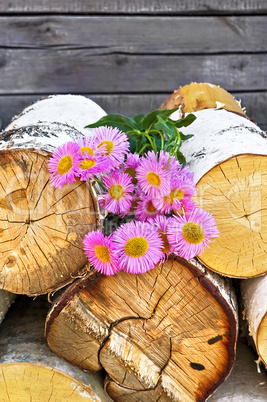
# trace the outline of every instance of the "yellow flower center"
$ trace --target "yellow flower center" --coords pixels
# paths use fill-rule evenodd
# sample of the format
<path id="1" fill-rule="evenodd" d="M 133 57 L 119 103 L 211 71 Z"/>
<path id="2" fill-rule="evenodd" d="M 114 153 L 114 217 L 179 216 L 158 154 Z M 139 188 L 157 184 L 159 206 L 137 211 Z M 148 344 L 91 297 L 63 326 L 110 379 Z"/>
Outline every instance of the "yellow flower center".
<path id="1" fill-rule="evenodd" d="M 87 160 L 83 160 L 80 164 L 79 166 L 82 170 L 86 170 L 90 169 L 96 165 L 96 162 L 95 161 L 90 159 L 85 159 Z"/>
<path id="2" fill-rule="evenodd" d="M 95 247 L 95 253 L 98 259 L 103 262 L 110 262 L 110 256 L 109 252 L 108 247 L 104 246 L 105 245 L 100 245 Z"/>
<path id="3" fill-rule="evenodd" d="M 152 201 L 149 201 L 147 207 L 147 211 L 152 214 L 157 213 L 157 211 L 153 205 Z"/>
<path id="4" fill-rule="evenodd" d="M 85 146 L 83 147 L 81 147 L 80 150 L 83 156 L 84 154 L 84 152 L 86 152 L 90 155 L 92 156 L 94 155 L 94 151 L 91 147 Z"/>
<path id="5" fill-rule="evenodd" d="M 137 258 L 143 256 L 146 252 L 148 248 L 148 244 L 147 240 L 143 237 L 135 237 L 128 240 L 127 241 L 124 248 L 125 252 L 128 256 Z"/>
<path id="6" fill-rule="evenodd" d="M 164 197 L 164 200 L 168 203 L 172 204 L 175 198 L 176 199 L 180 201 L 184 196 L 184 192 L 180 189 L 175 189 L 174 191 L 173 189 L 169 195 Z"/>
<path id="7" fill-rule="evenodd" d="M 110 189 L 109 190 L 109 194 L 112 199 L 119 200 L 123 197 L 124 192 L 123 187 L 123 186 L 119 184 L 117 185 L 111 185 Z"/>
<path id="8" fill-rule="evenodd" d="M 184 238 L 188 243 L 195 244 L 199 244 L 204 238 L 204 232 L 201 226 L 197 224 L 192 222 L 188 222 L 183 226 L 182 233 Z"/>
<path id="9" fill-rule="evenodd" d="M 114 143 L 112 141 L 106 140 L 104 141 L 103 141 L 98 145 L 98 149 L 99 148 L 104 145 L 106 148 L 106 152 L 104 153 L 109 155 L 114 147 Z"/>
<path id="10" fill-rule="evenodd" d="M 164 244 L 163 243 L 162 252 L 164 253 L 168 253 L 170 250 L 170 246 L 167 238 L 167 234 L 162 232 L 159 232 L 159 234 L 161 238 L 162 239 Z"/>
<path id="11" fill-rule="evenodd" d="M 59 162 L 58 165 L 58 172 L 61 176 L 62 175 L 66 173 L 71 169 L 73 165 L 71 156 L 69 155 L 65 155 L 67 156 L 62 157 Z"/>
<path id="12" fill-rule="evenodd" d="M 147 179 L 149 183 L 150 184 L 154 187 L 159 187 L 161 184 L 161 179 L 159 175 L 157 173 L 153 172 L 149 172 L 147 175 Z"/>

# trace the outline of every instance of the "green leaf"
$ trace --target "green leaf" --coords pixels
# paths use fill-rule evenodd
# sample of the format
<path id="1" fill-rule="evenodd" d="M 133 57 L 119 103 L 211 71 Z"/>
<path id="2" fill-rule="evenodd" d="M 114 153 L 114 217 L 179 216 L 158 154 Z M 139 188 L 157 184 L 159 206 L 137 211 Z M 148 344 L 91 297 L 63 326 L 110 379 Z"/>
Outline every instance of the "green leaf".
<path id="1" fill-rule="evenodd" d="M 135 140 L 134 139 L 130 139 L 129 141 L 130 145 L 130 152 L 133 153 L 135 152 L 136 144 Z"/>
<path id="2" fill-rule="evenodd" d="M 184 166 L 186 165 L 186 160 L 183 154 L 179 151 L 176 152 L 176 157 L 180 163 Z"/>
<path id="3" fill-rule="evenodd" d="M 138 130 L 139 132 L 139 127 L 137 123 L 134 120 L 118 114 L 110 114 L 101 118 L 96 122 L 92 124 L 85 126 L 85 128 L 94 128 L 102 126 L 110 126 L 115 128 L 116 127 L 120 130 L 124 132 L 126 132 L 130 130 Z"/>
<path id="4" fill-rule="evenodd" d="M 192 123 L 196 118 L 196 116 L 192 114 L 190 114 L 185 117 L 186 118 L 180 119 L 176 121 L 170 119 L 173 124 L 178 128 L 182 127 L 186 127 Z"/>
<path id="5" fill-rule="evenodd" d="M 184 141 L 188 139 L 193 137 L 195 135 L 191 134 L 185 135 L 181 132 L 180 133 L 181 139 Z"/>
<path id="6" fill-rule="evenodd" d="M 138 125 L 139 126 L 139 130 L 142 131 L 143 127 L 143 123 L 142 125 L 145 116 L 147 115 L 143 114 L 139 114 L 135 116 L 134 115 L 133 119 Z"/>
<path id="7" fill-rule="evenodd" d="M 153 124 L 157 122 L 158 118 L 161 117 L 163 121 L 166 121 L 171 114 L 179 108 L 174 108 L 176 109 L 170 109 L 156 110 L 147 114 L 145 118 L 143 120 L 143 128 L 146 130 L 150 129 Z"/>

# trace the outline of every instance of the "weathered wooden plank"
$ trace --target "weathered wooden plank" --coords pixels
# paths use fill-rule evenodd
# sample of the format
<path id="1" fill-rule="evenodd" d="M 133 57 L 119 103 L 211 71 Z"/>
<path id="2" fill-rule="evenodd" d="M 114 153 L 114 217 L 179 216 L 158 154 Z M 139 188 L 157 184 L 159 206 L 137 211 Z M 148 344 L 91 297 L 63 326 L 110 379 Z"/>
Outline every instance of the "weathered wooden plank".
<path id="1" fill-rule="evenodd" d="M 155 93 L 153 94 L 86 94 L 86 96 L 90 98 L 100 105 L 107 113 L 118 113 L 130 117 L 140 113 L 147 113 L 159 107 L 169 94 L 170 93 L 165 93 L 159 94 Z M 267 117 L 266 112 L 267 96 L 267 92 L 235 93 L 231 93 L 237 100 L 241 100 L 241 104 L 246 108 L 248 117 L 249 116 L 256 122 L 262 130 L 267 130 Z M 37 95 L 12 95 L 0 96 L 0 116 L 1 124 L 0 128 L 4 129 L 15 115 L 17 114 L 30 104 L 41 98 L 45 94 L 41 94 Z"/>
<path id="2" fill-rule="evenodd" d="M 163 1 L 145 0 L 127 1 L 129 0 L 117 0 L 113 1 L 107 0 L 98 0 L 97 2 L 93 0 L 52 0 L 26 0 L 1 0 L 0 11 L 4 13 L 61 13 L 97 13 L 106 14 L 110 13 L 121 14 L 145 14 L 149 13 L 158 14 L 190 14 L 194 13 L 199 14 L 222 14 L 247 13 L 251 14 L 258 13 L 266 13 L 267 9 L 266 0 L 200 0 L 167 0 Z"/>
<path id="3" fill-rule="evenodd" d="M 242 91 L 249 90 L 254 91 L 267 89 L 267 54 L 204 55 L 188 56 L 170 56 L 150 55 L 146 56 L 121 54 L 97 55 L 93 56 L 86 49 L 78 50 L 74 49 L 70 50 L 14 49 L 0 49 L 0 94 L 65 93 L 69 92 L 82 93 L 106 93 L 171 92 L 179 85 L 185 85 L 192 81 L 201 82 L 212 82 L 217 85 L 221 85 L 228 91 Z"/>
<path id="4" fill-rule="evenodd" d="M 151 54 L 155 53 L 166 54 L 187 54 L 194 53 L 198 54 L 236 52 L 261 52 L 267 50 L 266 34 L 267 16 L 213 17 L 165 17 L 146 16 L 128 17 L 100 16 L 94 17 L 64 16 L 20 17 L 0 17 L 0 47 L 22 48 L 26 47 L 33 48 L 85 49 L 92 54 L 100 54 L 112 52 L 123 52 L 137 54 Z"/>

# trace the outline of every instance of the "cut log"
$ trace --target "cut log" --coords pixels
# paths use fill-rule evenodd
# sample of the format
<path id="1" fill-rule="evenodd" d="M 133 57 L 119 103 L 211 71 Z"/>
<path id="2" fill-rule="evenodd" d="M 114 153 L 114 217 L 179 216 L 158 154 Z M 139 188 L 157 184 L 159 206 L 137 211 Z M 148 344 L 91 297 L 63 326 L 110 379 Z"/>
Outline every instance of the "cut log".
<path id="1" fill-rule="evenodd" d="M 103 388 L 103 373 L 86 373 L 60 358 L 50 350 L 46 342 L 43 332 L 45 319 L 48 309 L 48 303 L 43 297 L 32 300 L 24 296 L 16 303 L 11 308 L 1 326 L 0 333 L 0 400 L 13 402 L 24 401 L 75 401 L 108 402 L 110 400 Z"/>
<path id="2" fill-rule="evenodd" d="M 65 186 L 62 190 L 53 188 L 49 182 L 49 173 L 47 167 L 47 160 L 56 147 L 65 142 L 73 140 L 82 134 L 90 133 L 89 129 L 84 130 L 84 126 L 97 120 L 106 113 L 92 101 L 82 96 L 66 95 L 58 95 L 49 97 L 34 104 L 26 109 L 17 117 L 12 122 L 0 136 L 0 179 L 2 190 L 2 195 L 0 201 L 0 287 L 11 292 L 21 294 L 36 295 L 48 292 L 69 283 L 87 261 L 82 248 L 82 240 L 85 233 L 99 227 L 99 210 L 94 191 L 90 182 L 79 182 Z"/>
<path id="3" fill-rule="evenodd" d="M 249 334 L 253 339 L 256 349 L 260 359 L 265 365 L 267 369 L 267 275 L 263 276 L 263 277 L 246 280 L 241 281 L 241 290 L 242 300 L 244 308 L 244 315 L 247 320 L 249 330 Z"/>
<path id="4" fill-rule="evenodd" d="M 247 118 L 238 103 L 225 91 L 213 85 L 193 83 L 177 92 L 161 106 L 171 108 L 180 105 L 179 112 L 175 112 L 173 118 L 188 112 L 193 112 L 197 118 L 190 126 L 181 128 L 184 134 L 194 134 L 194 136 L 183 143 L 181 150 L 194 173 L 197 186 L 197 195 L 195 199 L 197 205 L 213 214 L 220 232 L 219 236 L 199 257 L 200 261 L 213 270 L 223 275 L 239 278 L 256 277 L 267 272 L 267 177 L 267 147 L 266 134 Z"/>
<path id="5" fill-rule="evenodd" d="M 237 331 L 237 322 L 235 297 L 227 278 L 223 279 L 207 270 L 195 260 L 188 262 L 182 259 L 171 259 L 144 274 L 135 275 L 122 272 L 112 277 L 105 276 L 95 273 L 71 285 L 54 305 L 48 315 L 46 323 L 46 335 L 50 348 L 60 356 L 81 368 L 88 370 L 99 370 L 102 366 L 111 378 L 119 385 L 127 388 L 130 394 L 137 395 L 134 401 L 155 401 L 160 396 L 162 401 L 204 401 L 227 378 L 235 359 L 235 347 Z"/>
<path id="6" fill-rule="evenodd" d="M 257 367 L 254 360 L 256 356 L 248 346 L 239 341 L 237 345 L 237 355 L 236 362 L 231 373 L 227 379 L 209 399 L 209 402 L 238 402 L 242 401 L 249 402 L 266 402 L 267 388 L 267 375 L 265 372 L 259 373 L 257 371 Z M 105 382 L 105 387 L 110 396 L 116 401 L 118 400 L 122 402 L 133 402 L 137 400 L 156 402 L 157 400 L 161 402 L 166 401 L 160 391 L 151 391 L 147 392 L 148 397 L 143 399 L 144 392 L 130 390 L 119 385 L 108 377 Z"/>
<path id="7" fill-rule="evenodd" d="M 4 290 L 0 290 L 0 325 L 3 320 L 7 311 L 15 299 L 16 295 L 11 293 Z"/>

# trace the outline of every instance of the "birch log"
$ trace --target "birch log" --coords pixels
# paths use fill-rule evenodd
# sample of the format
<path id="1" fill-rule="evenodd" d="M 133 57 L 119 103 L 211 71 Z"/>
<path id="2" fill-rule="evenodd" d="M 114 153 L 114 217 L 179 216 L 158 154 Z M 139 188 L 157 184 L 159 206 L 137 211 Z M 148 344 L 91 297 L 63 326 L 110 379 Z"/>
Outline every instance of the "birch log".
<path id="1" fill-rule="evenodd" d="M 65 142 L 90 133 L 84 126 L 97 120 L 106 113 L 92 101 L 82 96 L 66 95 L 55 95 L 39 101 L 27 108 L 17 117 L 13 120 L 0 137 L 0 287 L 14 293 L 36 295 L 48 292 L 70 282 L 85 264 L 86 260 L 82 248 L 82 239 L 85 233 L 99 226 L 99 211 L 94 192 L 90 182 L 77 182 L 71 185 L 66 185 L 62 190 L 53 188 L 49 182 L 49 173 L 47 167 L 47 160 L 56 147 Z"/>
<path id="2" fill-rule="evenodd" d="M 0 328 L 0 401 L 6 402 L 31 401 L 61 401 L 76 402 L 85 400 L 89 402 L 108 402 L 110 399 L 103 389 L 103 373 L 85 373 L 80 369 L 61 359 L 49 349 L 43 333 L 45 318 L 48 308 L 48 302 L 42 297 L 35 300 L 25 297 L 21 297 L 19 301 L 12 306 Z"/>
<path id="3" fill-rule="evenodd" d="M 159 398 L 163 401 L 204 401 L 227 377 L 234 363 L 237 326 L 235 296 L 228 281 L 205 269 L 195 260 L 189 261 L 171 258 L 165 263 L 142 275 L 135 275 L 122 272 L 112 278 L 95 273 L 71 285 L 54 305 L 47 316 L 46 325 L 46 335 L 50 348 L 60 356 L 81 368 L 88 370 L 98 370 L 103 367 L 115 383 L 122 388 L 122 392 L 115 397 L 115 401 L 127 400 L 122 396 L 125 388 L 131 395 L 129 401 L 155 401 Z M 114 398 L 111 391 L 110 396 Z"/>
<path id="4" fill-rule="evenodd" d="M 220 235 L 198 259 L 209 268 L 223 275 L 239 278 L 255 277 L 267 273 L 267 147 L 266 134 L 259 129 L 257 125 L 248 119 L 239 105 L 230 94 L 220 88 L 210 84 L 203 84 L 193 83 L 175 92 L 162 106 L 168 108 L 179 106 L 179 112 L 175 112 L 173 118 L 188 112 L 193 112 L 197 118 L 191 125 L 181 129 L 184 134 L 195 134 L 192 138 L 184 142 L 180 151 L 185 155 L 187 162 L 194 172 L 197 186 L 197 194 L 196 201 L 198 206 L 208 211 L 214 215 Z"/>
<path id="5" fill-rule="evenodd" d="M 241 290 L 242 298 L 244 309 L 244 315 L 247 321 L 248 326 L 249 330 L 249 335 L 252 336 L 256 349 L 260 359 L 265 365 L 267 369 L 267 274 L 262 277 L 246 280 L 241 281 Z"/>

